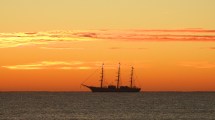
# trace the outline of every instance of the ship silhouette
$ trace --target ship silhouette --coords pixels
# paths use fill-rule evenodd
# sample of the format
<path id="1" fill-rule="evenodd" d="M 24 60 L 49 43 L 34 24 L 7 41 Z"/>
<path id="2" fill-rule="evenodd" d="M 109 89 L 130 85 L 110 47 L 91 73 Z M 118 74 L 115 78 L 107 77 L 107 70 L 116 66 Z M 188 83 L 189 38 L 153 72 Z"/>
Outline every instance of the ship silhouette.
<path id="1" fill-rule="evenodd" d="M 101 76 L 100 85 L 99 87 L 94 86 L 90 86 L 83 84 L 81 85 L 86 87 L 88 88 L 93 92 L 140 92 L 141 88 L 139 88 L 133 85 L 133 79 L 134 67 L 131 67 L 130 85 L 131 86 L 121 86 L 119 85 L 120 81 L 120 62 L 119 64 L 117 78 L 117 84 L 116 86 L 114 85 L 103 86 L 104 76 L 104 64 L 102 64 L 101 72 Z"/>

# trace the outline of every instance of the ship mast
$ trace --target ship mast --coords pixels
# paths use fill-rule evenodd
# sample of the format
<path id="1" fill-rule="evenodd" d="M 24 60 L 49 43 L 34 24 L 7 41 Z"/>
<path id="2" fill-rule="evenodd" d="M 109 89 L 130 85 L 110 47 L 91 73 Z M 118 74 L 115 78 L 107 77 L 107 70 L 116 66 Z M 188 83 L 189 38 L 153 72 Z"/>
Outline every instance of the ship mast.
<path id="1" fill-rule="evenodd" d="M 101 83 L 100 87 L 103 88 L 104 75 L 104 67 L 103 69 L 104 64 L 103 62 L 102 66 L 101 77 L 101 81 L 100 79 Z"/>
<path id="2" fill-rule="evenodd" d="M 119 88 L 120 76 L 120 62 L 119 65 L 118 70 L 117 83 L 117 90 Z"/>
<path id="3" fill-rule="evenodd" d="M 130 86 L 132 89 L 133 85 L 133 75 L 134 67 L 132 65 L 131 69 L 131 73 L 130 82 Z"/>

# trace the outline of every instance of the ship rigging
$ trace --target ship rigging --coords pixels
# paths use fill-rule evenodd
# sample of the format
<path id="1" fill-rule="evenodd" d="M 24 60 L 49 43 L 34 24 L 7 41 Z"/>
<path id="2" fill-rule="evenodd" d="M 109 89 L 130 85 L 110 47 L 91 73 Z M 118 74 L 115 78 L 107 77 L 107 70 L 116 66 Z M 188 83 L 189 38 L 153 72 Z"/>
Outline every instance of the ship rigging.
<path id="1" fill-rule="evenodd" d="M 103 85 L 104 79 L 104 64 L 102 64 L 101 70 L 101 74 L 100 87 L 93 86 L 89 86 L 84 84 L 81 85 L 84 86 L 88 88 L 93 92 L 140 92 L 141 88 L 139 88 L 135 86 L 133 86 L 133 80 L 134 68 L 132 65 L 131 69 L 130 84 L 130 86 L 122 86 L 118 85 L 120 84 L 120 74 L 121 76 L 120 72 L 121 70 L 120 65 L 121 65 L 119 62 L 118 71 L 117 78 L 117 82 L 116 86 L 112 85 L 108 85 L 108 87 L 104 87 Z"/>

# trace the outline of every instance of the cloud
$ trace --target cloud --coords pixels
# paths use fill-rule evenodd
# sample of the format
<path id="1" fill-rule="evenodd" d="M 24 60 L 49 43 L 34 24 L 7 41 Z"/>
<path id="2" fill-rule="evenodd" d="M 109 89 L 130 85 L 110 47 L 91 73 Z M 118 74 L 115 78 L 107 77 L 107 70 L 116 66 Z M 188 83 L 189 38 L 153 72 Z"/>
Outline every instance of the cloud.
<path id="1" fill-rule="evenodd" d="M 44 49 L 55 50 L 83 50 L 85 48 L 78 48 L 64 47 L 40 47 L 40 49 Z"/>
<path id="2" fill-rule="evenodd" d="M 26 32 L 28 33 L 24 33 L 28 35 L 37 34 L 37 32 Z"/>
<path id="3" fill-rule="evenodd" d="M 200 68 L 203 68 L 201 69 L 206 68 L 215 68 L 215 63 L 213 63 L 205 61 L 197 61 L 199 62 L 192 61 L 188 61 L 186 62 L 181 62 L 179 65 L 186 67 Z"/>
<path id="4" fill-rule="evenodd" d="M 138 30 L 134 30 L 132 31 L 139 32 L 174 32 L 189 33 L 215 33 L 215 30 L 207 30 L 199 28 L 198 29 L 194 29 L 190 28 L 192 29 L 182 29 L 168 30 L 140 30 L 142 29 Z"/>
<path id="5" fill-rule="evenodd" d="M 30 63 L 24 64 L 10 65 L 0 66 L 3 68 L 13 70 L 42 70 L 46 69 L 59 70 L 82 70 L 97 69 L 101 69 L 102 64 L 104 63 L 104 66 L 105 70 L 110 69 L 108 70 L 112 69 L 116 70 L 118 67 L 118 62 L 108 61 L 90 61 L 86 62 L 82 61 L 39 61 L 41 62 Z M 120 64 L 124 67 L 122 68 L 130 69 L 131 65 L 130 63 L 122 63 Z M 149 67 L 149 65 L 148 63 L 144 63 L 140 62 L 139 64 L 144 65 L 144 67 Z M 140 66 L 138 66 L 134 68 L 140 68 Z"/>
<path id="6" fill-rule="evenodd" d="M 215 50 L 215 47 L 210 47 L 209 49 Z"/>
<path id="7" fill-rule="evenodd" d="M 15 65 L 7 66 L 3 66 L 1 67 L 13 70 L 30 70 L 45 69 L 62 69 L 66 70 L 73 69 L 78 69 L 82 70 L 87 69 L 92 69 L 93 67 L 85 65 L 85 63 L 80 61 L 64 62 L 66 61 L 44 61 L 40 62 L 27 64 Z"/>
<path id="8" fill-rule="evenodd" d="M 138 48 L 127 48 L 115 47 L 111 47 L 108 49 L 113 50 L 118 50 L 123 49 L 136 50 L 134 49 L 141 50 L 146 50 L 148 48 L 142 48 L 144 47 Z"/>
<path id="9" fill-rule="evenodd" d="M 202 41 L 200 42 L 207 41 L 215 41 L 215 32 L 211 30 L 212 31 L 206 30 L 201 30 L 201 32 L 196 30 L 189 30 L 189 32 L 185 30 L 138 30 L 131 30 L 129 31 L 117 31 L 111 33 L 113 34 L 103 34 L 103 36 L 98 36 L 98 38 L 105 39 L 114 40 L 133 41 L 171 41 Z"/>
<path id="10" fill-rule="evenodd" d="M 72 35 L 76 35 L 80 37 L 86 37 L 93 38 L 97 38 L 97 33 L 87 32 L 79 32 L 75 33 Z"/>
<path id="11" fill-rule="evenodd" d="M 112 47 L 108 49 L 115 50 L 122 49 L 119 47 Z"/>
<path id="12" fill-rule="evenodd" d="M 49 45 L 53 43 L 72 42 L 82 42 L 100 40 L 104 40 L 125 41 L 161 41 L 192 41 L 194 42 L 199 41 L 204 42 L 209 41 L 214 42 L 215 40 L 215 30 L 197 29 L 190 29 L 168 30 L 145 30 L 142 29 L 138 30 L 89 30 L 61 31 L 57 31 L 35 32 L 31 32 L 23 33 L 19 32 L 15 33 L 0 33 L 0 48 L 22 47 L 29 46 L 39 46 L 43 45 L 41 46 L 45 48 L 51 47 Z M 64 47 L 67 48 L 69 47 Z"/>
<path id="13" fill-rule="evenodd" d="M 10 48 L 15 47 L 32 46 L 39 46 L 43 45 L 46 46 L 46 47 L 55 42 L 55 43 L 68 42 L 78 42 L 91 41 L 96 39 L 84 37 L 77 36 L 79 35 L 74 35 L 74 32 L 68 31 L 46 31 L 48 32 L 44 32 L 26 33 L 0 33 L 0 48 Z"/>

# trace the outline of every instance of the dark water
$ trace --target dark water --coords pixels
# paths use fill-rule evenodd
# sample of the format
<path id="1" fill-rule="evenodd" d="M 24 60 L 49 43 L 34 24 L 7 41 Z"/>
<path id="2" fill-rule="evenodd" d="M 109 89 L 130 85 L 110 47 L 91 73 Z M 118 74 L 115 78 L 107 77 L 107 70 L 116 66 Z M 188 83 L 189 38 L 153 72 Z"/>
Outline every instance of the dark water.
<path id="1" fill-rule="evenodd" d="M 3 92 L 0 95 L 0 120 L 8 120 L 6 119 L 14 120 L 54 120 L 95 120 L 99 119 L 108 120 L 148 120 L 175 120 L 179 119 L 184 120 L 215 120 L 215 93 L 159 93 L 155 92 L 137 93 L 74 93 L 66 93 L 32 92 L 13 92 L 9 93 Z"/>

